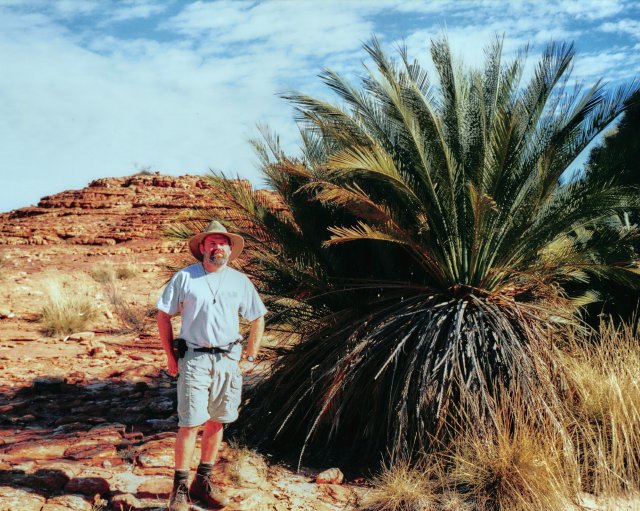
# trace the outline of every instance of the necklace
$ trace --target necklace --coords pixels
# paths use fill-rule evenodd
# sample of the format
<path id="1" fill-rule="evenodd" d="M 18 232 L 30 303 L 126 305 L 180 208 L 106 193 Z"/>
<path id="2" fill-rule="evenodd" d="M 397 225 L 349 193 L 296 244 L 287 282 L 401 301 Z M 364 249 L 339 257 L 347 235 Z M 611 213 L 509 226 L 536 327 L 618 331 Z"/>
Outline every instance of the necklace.
<path id="1" fill-rule="evenodd" d="M 217 301 L 217 296 L 224 282 L 225 276 L 226 278 L 227 268 L 224 269 L 221 277 L 220 282 L 215 292 L 215 294 L 209 282 L 208 277 L 209 274 L 204 267 L 204 264 L 202 264 L 202 267 L 204 275 L 205 281 L 210 290 L 213 297 L 212 304 L 216 305 Z"/>

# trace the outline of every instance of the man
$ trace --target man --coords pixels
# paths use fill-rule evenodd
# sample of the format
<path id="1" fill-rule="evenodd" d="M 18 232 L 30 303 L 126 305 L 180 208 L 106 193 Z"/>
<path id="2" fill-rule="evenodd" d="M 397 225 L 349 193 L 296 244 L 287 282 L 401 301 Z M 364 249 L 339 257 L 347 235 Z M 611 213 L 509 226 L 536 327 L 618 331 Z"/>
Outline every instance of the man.
<path id="1" fill-rule="evenodd" d="M 178 374 L 178 405 L 179 427 L 175 445 L 175 476 L 169 504 L 169 511 L 189 511 L 189 498 L 197 498 L 207 505 L 222 507 L 229 502 L 213 482 L 212 471 L 223 435 L 223 424 L 237 420 L 241 395 L 242 375 L 239 362 L 243 358 L 252 365 L 257 355 L 264 331 L 265 307 L 251 282 L 244 274 L 229 267 L 228 263 L 238 257 L 244 246 L 243 238 L 226 230 L 219 222 L 213 220 L 205 230 L 190 239 L 189 249 L 198 262 L 177 272 L 167 285 L 157 303 L 157 322 L 160 336 L 167 359 L 168 373 L 174 376 Z M 201 459 L 191 487 L 188 487 L 189 468 L 194 450 L 198 431 L 203 424 Z M 180 359 L 175 354 L 171 317 L 177 313 L 181 315 L 182 322 L 178 344 L 182 344 L 184 354 Z M 238 313 L 252 323 L 246 348 L 242 351 Z"/>

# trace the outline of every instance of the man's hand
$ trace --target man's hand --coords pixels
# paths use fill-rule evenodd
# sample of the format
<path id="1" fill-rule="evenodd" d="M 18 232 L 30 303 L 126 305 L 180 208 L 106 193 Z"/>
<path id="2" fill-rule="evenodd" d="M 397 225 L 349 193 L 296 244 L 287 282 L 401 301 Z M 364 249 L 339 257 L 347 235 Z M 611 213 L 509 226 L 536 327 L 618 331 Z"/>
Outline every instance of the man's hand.
<path id="1" fill-rule="evenodd" d="M 172 354 L 167 354 L 167 371 L 170 375 L 175 377 L 178 373 L 178 364 L 176 359 L 174 355 Z"/>

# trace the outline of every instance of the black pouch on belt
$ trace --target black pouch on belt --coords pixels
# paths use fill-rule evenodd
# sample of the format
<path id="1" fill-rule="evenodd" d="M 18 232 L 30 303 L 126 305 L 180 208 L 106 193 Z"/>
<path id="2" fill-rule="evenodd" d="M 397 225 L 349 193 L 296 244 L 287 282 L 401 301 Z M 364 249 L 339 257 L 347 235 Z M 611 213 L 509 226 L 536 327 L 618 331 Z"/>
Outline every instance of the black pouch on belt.
<path id="1" fill-rule="evenodd" d="M 182 338 L 177 338 L 173 340 L 173 345 L 175 354 L 177 359 L 182 359 L 185 355 L 187 351 L 187 347 L 186 340 Z"/>

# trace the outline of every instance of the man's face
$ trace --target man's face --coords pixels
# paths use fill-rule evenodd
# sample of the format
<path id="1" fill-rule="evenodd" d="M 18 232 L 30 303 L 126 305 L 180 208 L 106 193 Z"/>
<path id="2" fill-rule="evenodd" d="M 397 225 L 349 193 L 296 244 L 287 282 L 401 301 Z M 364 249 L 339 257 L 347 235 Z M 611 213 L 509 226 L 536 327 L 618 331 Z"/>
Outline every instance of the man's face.
<path id="1" fill-rule="evenodd" d="M 213 234 L 206 237 L 203 241 L 200 246 L 203 257 L 203 261 L 217 266 L 221 266 L 227 263 L 231 252 L 230 239 L 221 234 Z"/>

